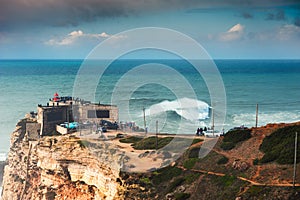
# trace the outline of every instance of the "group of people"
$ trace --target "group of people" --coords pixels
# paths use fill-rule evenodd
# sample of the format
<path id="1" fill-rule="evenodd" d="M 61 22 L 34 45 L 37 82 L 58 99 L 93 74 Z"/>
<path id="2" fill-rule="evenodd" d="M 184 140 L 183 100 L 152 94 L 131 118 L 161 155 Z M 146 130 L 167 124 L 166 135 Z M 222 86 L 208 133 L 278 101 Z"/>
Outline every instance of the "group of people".
<path id="1" fill-rule="evenodd" d="M 207 127 L 202 128 L 201 126 L 201 128 L 197 128 L 196 133 L 197 136 L 203 136 L 204 135 L 204 131 L 207 131 Z"/>

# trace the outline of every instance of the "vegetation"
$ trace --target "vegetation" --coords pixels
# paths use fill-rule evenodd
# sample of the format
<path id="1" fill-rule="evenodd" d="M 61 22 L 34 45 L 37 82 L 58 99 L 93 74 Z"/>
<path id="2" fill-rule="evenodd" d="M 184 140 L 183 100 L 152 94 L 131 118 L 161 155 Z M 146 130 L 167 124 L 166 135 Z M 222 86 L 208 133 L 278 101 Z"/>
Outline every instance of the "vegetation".
<path id="1" fill-rule="evenodd" d="M 199 158 L 199 155 L 200 147 L 196 147 L 198 148 L 193 148 L 189 150 L 188 154 L 188 158 Z"/>
<path id="2" fill-rule="evenodd" d="M 185 175 L 185 181 L 187 184 L 191 184 L 192 183 L 200 177 L 200 173 L 190 173 L 192 174 Z"/>
<path id="3" fill-rule="evenodd" d="M 185 160 L 183 164 L 183 166 L 187 169 L 191 169 L 195 166 L 196 162 L 200 159 L 196 158 L 190 158 L 186 160 Z"/>
<path id="4" fill-rule="evenodd" d="M 172 181 L 168 187 L 167 193 L 173 192 L 173 191 L 185 181 L 185 179 L 181 177 L 180 177 L 178 178 L 177 178 L 173 181 Z"/>
<path id="5" fill-rule="evenodd" d="M 156 185 L 157 185 L 163 182 L 169 181 L 175 177 L 176 177 L 182 174 L 182 170 L 176 167 L 173 167 L 169 166 L 158 170 L 157 172 L 152 179 L 152 183 Z"/>
<path id="6" fill-rule="evenodd" d="M 234 148 L 236 144 L 242 141 L 244 141 L 250 138 L 251 138 L 251 131 L 250 129 L 246 129 L 244 130 L 233 130 L 226 133 L 223 140 L 222 145 L 221 143 L 221 148 L 224 150 L 229 150 Z"/>
<path id="7" fill-rule="evenodd" d="M 131 137 L 125 138 L 118 140 L 122 143 L 135 143 L 141 141 L 143 138 L 132 136 Z"/>
<path id="8" fill-rule="evenodd" d="M 234 148 L 235 146 L 236 145 L 232 142 L 222 142 L 220 147 L 224 150 L 230 150 Z"/>
<path id="9" fill-rule="evenodd" d="M 158 145 L 157 148 L 158 149 L 162 148 L 170 143 L 173 139 L 173 137 L 168 137 L 158 138 L 158 141 L 157 139 L 154 135 L 153 137 L 148 137 L 141 140 L 133 144 L 134 149 L 141 150 L 152 149 L 156 149 L 156 140 Z"/>
<path id="10" fill-rule="evenodd" d="M 197 139 L 194 139 L 191 145 L 198 143 L 203 141 L 203 139 L 195 138 Z"/>
<path id="11" fill-rule="evenodd" d="M 149 178 L 147 177 L 143 177 L 145 178 L 141 178 L 140 181 L 146 184 L 151 184 L 151 182 Z"/>
<path id="12" fill-rule="evenodd" d="M 259 163 L 259 159 L 257 158 L 253 160 L 253 165 L 258 165 Z"/>
<path id="13" fill-rule="evenodd" d="M 175 193 L 174 196 L 176 200 L 184 200 L 189 198 L 190 196 L 190 194 L 186 193 Z"/>
<path id="14" fill-rule="evenodd" d="M 224 156 L 218 160 L 217 163 L 219 165 L 225 164 L 230 160 L 226 157 Z"/>
<path id="15" fill-rule="evenodd" d="M 292 126 L 286 127 L 279 129 L 274 132 L 269 136 L 266 137 L 263 141 L 260 147 L 260 150 L 264 152 L 265 154 L 261 160 L 259 160 L 259 163 L 266 163 L 275 161 L 276 162 L 280 164 L 291 164 L 294 162 L 295 140 L 295 132 L 296 132 L 300 133 L 300 127 L 299 125 L 297 126 Z M 300 148 L 298 148 L 297 151 L 297 162 L 299 162 L 300 160 Z M 300 142 L 300 137 L 298 137 L 298 145 Z"/>
<path id="16" fill-rule="evenodd" d="M 81 148 L 85 148 L 89 146 L 90 144 L 91 143 L 85 140 L 78 140 L 77 143 L 79 144 Z"/>

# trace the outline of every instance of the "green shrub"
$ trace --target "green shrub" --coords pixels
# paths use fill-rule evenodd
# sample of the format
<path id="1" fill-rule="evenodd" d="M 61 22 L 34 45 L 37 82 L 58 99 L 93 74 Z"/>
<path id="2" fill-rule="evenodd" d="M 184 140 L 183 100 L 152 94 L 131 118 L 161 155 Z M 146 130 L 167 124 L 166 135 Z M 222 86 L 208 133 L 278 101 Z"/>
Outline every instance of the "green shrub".
<path id="1" fill-rule="evenodd" d="M 156 144 L 157 138 L 154 136 L 146 138 L 145 138 L 133 144 L 134 149 L 141 150 L 149 150 L 156 149 Z M 162 138 L 158 138 L 158 144 L 157 148 L 160 149 L 169 144 L 173 139 L 173 137 L 164 137 Z"/>
<path id="2" fill-rule="evenodd" d="M 243 130 L 235 130 L 227 132 L 224 137 L 220 147 L 224 150 L 229 150 L 233 149 L 238 142 L 244 141 L 250 138 L 251 138 L 251 131 L 250 129 L 247 129 Z"/>
<path id="3" fill-rule="evenodd" d="M 224 156 L 218 160 L 217 163 L 219 165 L 225 164 L 230 160 L 226 157 Z"/>
<path id="4" fill-rule="evenodd" d="M 146 184 L 151 184 L 151 182 L 149 178 L 147 177 L 143 177 L 145 178 L 141 178 L 140 181 Z"/>
<path id="5" fill-rule="evenodd" d="M 193 148 L 189 150 L 188 155 L 189 158 L 199 158 L 199 153 L 200 149 L 198 146 L 197 148 Z"/>
<path id="6" fill-rule="evenodd" d="M 134 143 L 138 142 L 143 139 L 143 138 L 131 136 L 131 137 L 126 138 L 118 140 L 122 143 Z"/>
<path id="7" fill-rule="evenodd" d="M 175 193 L 174 196 L 176 200 L 185 200 L 189 198 L 190 196 L 190 194 L 188 193 Z"/>
<path id="8" fill-rule="evenodd" d="M 195 180 L 199 178 L 200 174 L 201 173 L 195 173 L 187 175 L 186 174 L 185 179 L 186 183 L 190 184 L 194 182 Z"/>
<path id="9" fill-rule="evenodd" d="M 203 141 L 203 139 L 195 138 L 197 139 L 194 139 L 191 145 L 198 143 Z"/>
<path id="10" fill-rule="evenodd" d="M 260 161 L 262 163 L 266 163 L 275 161 L 276 162 L 280 164 L 291 164 L 294 162 L 295 140 L 295 132 L 296 132 L 300 133 L 300 125 L 296 125 L 298 126 L 290 126 L 279 129 L 274 132 L 270 135 L 265 138 L 262 143 L 260 147 L 260 150 L 266 154 L 263 157 Z M 298 148 L 297 151 L 297 162 L 300 162 L 300 148 Z M 300 137 L 298 137 L 298 145 L 300 142 Z"/>
<path id="11" fill-rule="evenodd" d="M 171 183 L 168 187 L 167 193 L 173 192 L 173 191 L 185 181 L 185 179 L 181 177 L 180 177 L 178 178 L 177 178 L 173 181 Z"/>
<path id="12" fill-rule="evenodd" d="M 236 143 L 247 140 L 247 139 L 251 138 L 251 130 L 249 129 L 245 129 L 247 130 L 235 130 L 227 132 L 224 137 L 223 141 L 226 142 L 231 142 Z"/>
<path id="13" fill-rule="evenodd" d="M 235 146 L 236 145 L 232 142 L 222 142 L 220 147 L 224 150 L 230 150 L 234 148 Z"/>
<path id="14" fill-rule="evenodd" d="M 156 174 L 155 172 L 153 179 L 152 180 L 153 184 L 157 185 L 163 182 L 169 181 L 170 180 L 177 176 L 181 175 L 182 171 L 182 170 L 176 167 L 173 167 L 169 166 L 158 170 Z"/>
<path id="15" fill-rule="evenodd" d="M 77 142 L 80 146 L 81 148 L 85 148 L 89 146 L 90 142 L 89 142 L 85 140 L 78 140 Z"/>
<path id="16" fill-rule="evenodd" d="M 183 164 L 183 166 L 187 169 L 192 169 L 196 163 L 199 159 L 197 158 L 190 158 L 186 160 L 185 160 Z"/>
<path id="17" fill-rule="evenodd" d="M 257 158 L 256 157 L 253 161 L 253 165 L 258 165 L 259 163 L 259 159 Z"/>

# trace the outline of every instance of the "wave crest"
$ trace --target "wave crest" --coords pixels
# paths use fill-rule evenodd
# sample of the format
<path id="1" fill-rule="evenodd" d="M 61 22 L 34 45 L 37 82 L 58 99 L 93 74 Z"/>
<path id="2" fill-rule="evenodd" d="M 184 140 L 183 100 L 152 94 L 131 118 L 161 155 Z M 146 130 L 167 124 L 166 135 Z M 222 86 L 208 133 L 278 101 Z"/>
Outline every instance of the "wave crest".
<path id="1" fill-rule="evenodd" d="M 180 116 L 187 120 L 193 121 L 207 119 L 209 116 L 209 108 L 210 108 L 208 104 L 202 101 L 194 99 L 186 98 L 180 98 L 182 99 L 177 99 L 173 101 L 170 101 L 166 100 L 162 102 L 153 105 L 148 109 L 145 110 L 145 112 L 146 116 L 157 115 L 161 113 L 169 111 L 173 111 L 177 113 Z"/>

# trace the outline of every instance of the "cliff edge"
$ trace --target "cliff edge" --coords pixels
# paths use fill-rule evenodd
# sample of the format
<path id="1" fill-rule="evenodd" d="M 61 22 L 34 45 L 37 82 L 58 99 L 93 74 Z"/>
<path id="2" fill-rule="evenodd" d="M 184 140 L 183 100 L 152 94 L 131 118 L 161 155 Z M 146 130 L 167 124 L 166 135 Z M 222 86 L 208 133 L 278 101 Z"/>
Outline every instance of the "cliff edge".
<path id="1" fill-rule="evenodd" d="M 69 136 L 56 136 L 39 138 L 38 140 L 31 140 L 26 131 L 26 125 L 28 119 L 20 120 L 11 136 L 11 146 L 4 172 L 3 183 L 3 193 L 2 200 L 17 199 L 106 199 L 123 199 L 123 190 L 119 176 L 121 159 L 123 155 L 122 152 L 118 153 L 115 148 L 112 148 L 105 143 L 97 143 L 98 147 L 91 150 L 91 148 L 87 149 L 85 145 L 77 138 Z"/>

